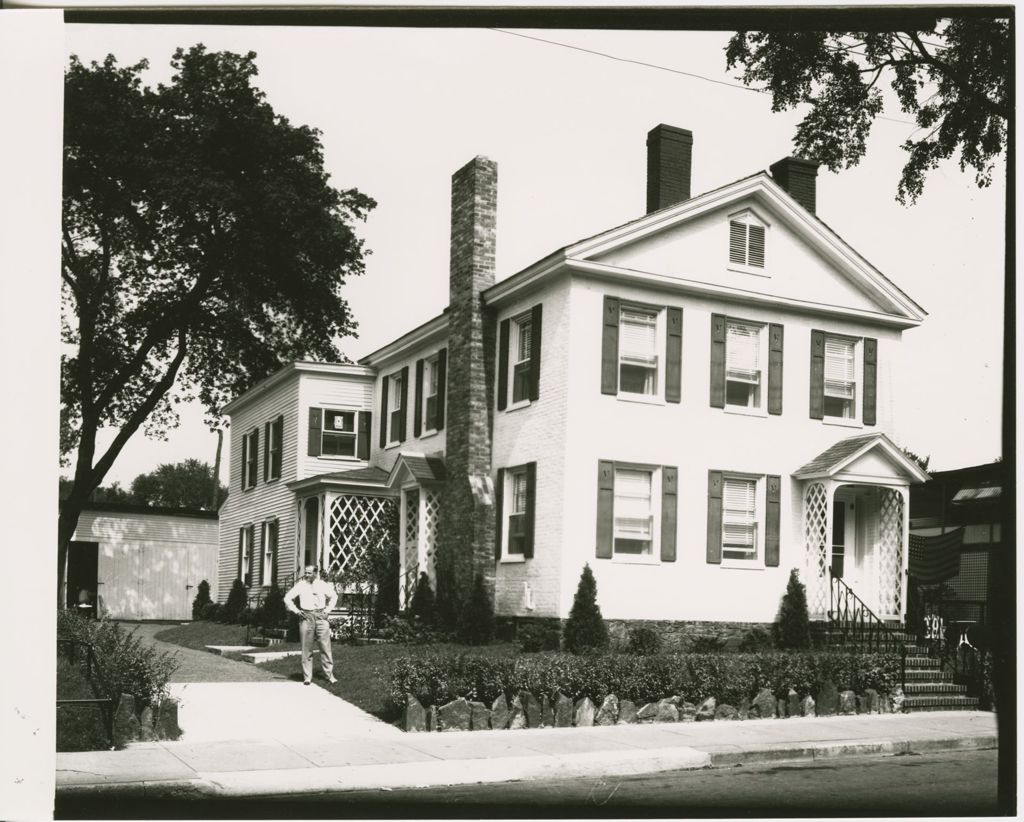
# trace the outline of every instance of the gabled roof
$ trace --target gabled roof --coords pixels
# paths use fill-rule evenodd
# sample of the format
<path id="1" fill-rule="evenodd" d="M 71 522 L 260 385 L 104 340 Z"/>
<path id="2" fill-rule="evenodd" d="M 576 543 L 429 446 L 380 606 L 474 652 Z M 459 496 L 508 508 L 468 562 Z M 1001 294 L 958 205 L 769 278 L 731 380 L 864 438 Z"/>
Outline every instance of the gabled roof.
<path id="1" fill-rule="evenodd" d="M 287 483 L 287 487 L 293 491 L 298 491 L 321 485 L 332 487 L 351 487 L 370 488 L 383 491 L 387 491 L 388 472 L 378 467 L 367 467 L 344 471 L 325 473 Z"/>
<path id="2" fill-rule="evenodd" d="M 837 442 L 810 461 L 793 472 L 792 476 L 798 479 L 825 478 L 834 476 L 872 450 L 879 449 L 913 482 L 926 482 L 929 478 L 928 474 L 902 452 L 884 433 L 876 432 L 854 436 Z"/>
<path id="3" fill-rule="evenodd" d="M 435 484 L 443 482 L 446 477 L 446 468 L 443 459 L 433 456 L 426 456 L 420 453 L 404 452 L 399 455 L 388 476 L 387 484 L 392 487 L 404 469 L 420 484 Z"/>
<path id="4" fill-rule="evenodd" d="M 257 383 L 224 406 L 221 413 L 227 415 L 233 414 L 246 405 L 259 398 L 290 377 L 301 373 L 339 375 L 368 378 L 373 377 L 376 373 L 371 369 L 360 365 L 344 363 L 330 363 L 310 361 L 295 361 L 284 366 L 269 376 Z"/>

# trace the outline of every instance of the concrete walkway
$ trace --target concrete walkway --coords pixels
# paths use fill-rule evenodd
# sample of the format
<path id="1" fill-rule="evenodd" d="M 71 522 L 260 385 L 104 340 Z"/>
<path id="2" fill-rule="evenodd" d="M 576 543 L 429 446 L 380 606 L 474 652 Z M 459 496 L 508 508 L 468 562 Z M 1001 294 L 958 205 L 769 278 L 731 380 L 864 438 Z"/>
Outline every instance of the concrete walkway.
<path id="1" fill-rule="evenodd" d="M 390 726 L 344 711 L 332 715 L 322 698 L 341 703 L 318 688 L 282 682 L 281 697 L 289 701 L 311 699 L 314 719 L 278 724 L 265 717 L 274 732 L 265 734 L 257 711 L 246 739 L 141 743 L 120 751 L 57 754 L 57 794 L 101 794 L 157 797 L 281 795 L 513 781 L 542 777 L 626 776 L 661 771 L 758 762 L 996 747 L 996 716 L 986 712 L 946 712 L 754 721 L 630 725 L 576 729 L 545 729 L 406 734 Z"/>
<path id="2" fill-rule="evenodd" d="M 135 631 L 138 637 L 149 642 L 160 652 L 167 652 L 177 656 L 180 666 L 170 678 L 171 683 L 198 682 L 257 682 L 282 681 L 284 678 L 277 674 L 271 673 L 257 666 L 221 657 L 207 651 L 187 648 L 155 639 L 155 635 L 173 626 L 178 623 L 142 623 L 122 622 L 121 624 L 127 631 Z"/>

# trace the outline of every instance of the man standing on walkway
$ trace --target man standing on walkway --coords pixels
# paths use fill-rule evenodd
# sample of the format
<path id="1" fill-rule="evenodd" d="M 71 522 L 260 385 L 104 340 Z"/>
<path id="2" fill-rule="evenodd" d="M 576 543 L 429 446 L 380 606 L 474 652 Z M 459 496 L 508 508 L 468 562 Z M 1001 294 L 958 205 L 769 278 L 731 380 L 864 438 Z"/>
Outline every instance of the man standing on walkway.
<path id="1" fill-rule="evenodd" d="M 312 676 L 312 649 L 315 640 L 319 648 L 321 665 L 326 679 L 332 684 L 337 681 L 333 675 L 333 663 L 328 615 L 337 598 L 335 588 L 320 578 L 314 565 L 306 565 L 303 576 L 285 595 L 285 606 L 300 617 L 301 663 L 305 685 L 310 685 Z"/>

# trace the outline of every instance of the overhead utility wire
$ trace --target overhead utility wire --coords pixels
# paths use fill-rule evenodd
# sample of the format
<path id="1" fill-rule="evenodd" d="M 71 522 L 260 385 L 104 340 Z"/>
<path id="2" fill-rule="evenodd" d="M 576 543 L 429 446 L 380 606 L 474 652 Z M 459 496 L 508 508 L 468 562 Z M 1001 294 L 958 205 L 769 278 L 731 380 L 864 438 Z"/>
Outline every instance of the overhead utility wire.
<path id="1" fill-rule="evenodd" d="M 695 73 L 646 62 L 618 56 L 582 47 L 503 29 L 491 28 L 493 32 L 514 36 L 593 55 L 621 62 L 664 71 L 689 77 L 711 83 L 766 95 L 768 91 L 726 81 L 719 80 Z M 917 126 L 915 122 L 882 116 L 877 119 L 910 126 Z"/>

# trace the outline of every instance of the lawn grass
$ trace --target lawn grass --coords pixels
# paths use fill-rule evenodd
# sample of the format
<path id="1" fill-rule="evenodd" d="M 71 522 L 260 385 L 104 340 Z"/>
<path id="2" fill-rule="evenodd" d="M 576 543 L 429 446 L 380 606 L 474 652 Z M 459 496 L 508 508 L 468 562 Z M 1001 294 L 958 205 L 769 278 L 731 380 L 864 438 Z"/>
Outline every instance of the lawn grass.
<path id="1" fill-rule="evenodd" d="M 425 645 L 386 644 L 358 645 L 336 642 L 332 644 L 334 674 L 338 681 L 335 685 L 329 685 L 322 679 L 318 661 L 314 659 L 314 681 L 345 700 L 382 719 L 389 719 L 385 707 L 389 662 L 394 658 L 439 653 L 462 653 L 472 655 L 503 656 L 515 654 L 519 651 L 514 644 L 494 644 L 486 646 L 466 646 L 453 643 L 440 643 Z M 189 624 L 174 626 L 156 634 L 156 639 L 193 649 L 204 650 L 206 645 L 243 645 L 245 638 L 245 626 L 198 621 Z M 301 659 L 297 656 L 259 664 L 262 669 L 301 681 Z M 265 649 L 271 651 L 299 649 L 299 643 L 286 643 Z"/>

